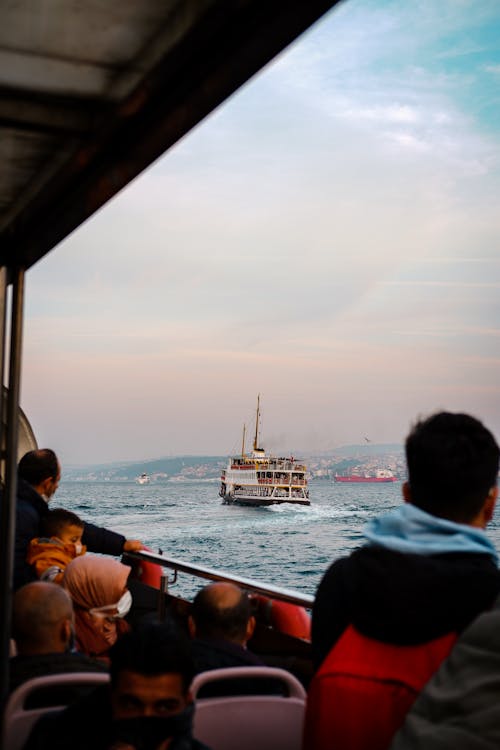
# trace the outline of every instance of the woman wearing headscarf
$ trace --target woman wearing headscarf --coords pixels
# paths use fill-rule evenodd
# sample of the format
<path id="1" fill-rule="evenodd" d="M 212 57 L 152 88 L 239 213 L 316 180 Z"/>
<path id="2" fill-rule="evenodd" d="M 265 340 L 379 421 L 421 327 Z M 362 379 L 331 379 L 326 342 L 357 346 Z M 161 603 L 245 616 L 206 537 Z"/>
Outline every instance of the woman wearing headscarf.
<path id="1" fill-rule="evenodd" d="M 63 587 L 67 590 L 73 601 L 75 614 L 75 645 L 79 651 L 93 657 L 107 659 L 108 651 L 120 634 L 128 630 L 129 626 L 123 619 L 129 611 L 132 603 L 132 597 L 127 587 L 127 581 L 131 568 L 112 558 L 88 554 L 74 559 L 66 568 L 62 582 Z"/>

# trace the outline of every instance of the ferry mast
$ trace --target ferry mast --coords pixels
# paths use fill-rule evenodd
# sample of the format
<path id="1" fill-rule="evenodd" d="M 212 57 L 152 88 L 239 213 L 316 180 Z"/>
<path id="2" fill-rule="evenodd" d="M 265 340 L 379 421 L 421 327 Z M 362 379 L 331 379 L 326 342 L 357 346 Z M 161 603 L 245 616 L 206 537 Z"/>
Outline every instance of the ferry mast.
<path id="1" fill-rule="evenodd" d="M 254 452 L 259 450 L 258 445 L 258 428 L 260 413 L 260 394 L 258 394 L 257 401 L 256 419 L 255 430 L 255 434 L 253 444 L 253 448 Z"/>

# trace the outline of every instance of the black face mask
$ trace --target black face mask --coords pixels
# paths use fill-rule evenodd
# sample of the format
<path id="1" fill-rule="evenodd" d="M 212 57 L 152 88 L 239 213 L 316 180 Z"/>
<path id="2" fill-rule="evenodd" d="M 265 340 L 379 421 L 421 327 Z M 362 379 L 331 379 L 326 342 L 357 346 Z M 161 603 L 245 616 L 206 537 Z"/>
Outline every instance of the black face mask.
<path id="1" fill-rule="evenodd" d="M 119 741 L 132 745 L 136 750 L 155 750 L 166 739 L 176 739 L 191 736 L 191 730 L 194 706 L 190 705 L 180 713 L 169 716 L 161 717 L 153 716 L 114 720 L 111 726 L 111 742 Z"/>

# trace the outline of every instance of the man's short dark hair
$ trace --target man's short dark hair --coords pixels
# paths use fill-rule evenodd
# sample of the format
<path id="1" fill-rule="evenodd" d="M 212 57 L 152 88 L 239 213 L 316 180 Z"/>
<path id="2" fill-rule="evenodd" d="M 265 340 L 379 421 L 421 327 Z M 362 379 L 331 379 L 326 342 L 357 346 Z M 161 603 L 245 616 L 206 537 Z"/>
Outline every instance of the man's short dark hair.
<path id="1" fill-rule="evenodd" d="M 406 456 L 412 503 L 430 514 L 461 523 L 468 523 L 479 513 L 492 487 L 496 487 L 499 464 L 499 447 L 491 432 L 478 420 L 470 415 L 459 413 L 440 412 L 416 423 L 406 440 Z"/>
<path id="2" fill-rule="evenodd" d="M 195 624 L 197 637 L 227 640 L 241 640 L 245 638 L 248 622 L 252 614 L 252 609 L 249 597 L 246 592 L 242 590 L 239 600 L 234 606 L 223 608 L 217 606 L 217 602 L 212 593 L 211 587 L 207 586 L 200 590 L 196 595 L 193 601 L 190 612 Z"/>
<path id="3" fill-rule="evenodd" d="M 46 513 L 43 517 L 40 524 L 40 535 L 47 537 L 59 537 L 62 531 L 70 525 L 83 529 L 84 523 L 77 514 L 62 508 L 54 508 Z"/>
<path id="4" fill-rule="evenodd" d="M 121 635 L 109 651 L 111 684 L 115 686 L 119 674 L 126 670 L 143 675 L 154 676 L 173 673 L 181 675 L 184 692 L 187 693 L 195 673 L 195 667 L 191 651 L 191 643 L 189 638 L 174 621 L 169 620 L 163 623 L 140 623 L 133 630 Z"/>
<path id="5" fill-rule="evenodd" d="M 23 456 L 19 462 L 18 467 L 18 478 L 24 480 L 33 486 L 37 486 L 47 478 L 53 478 L 54 480 L 58 477 L 59 467 L 57 457 L 54 451 L 50 449 L 31 450 Z"/>

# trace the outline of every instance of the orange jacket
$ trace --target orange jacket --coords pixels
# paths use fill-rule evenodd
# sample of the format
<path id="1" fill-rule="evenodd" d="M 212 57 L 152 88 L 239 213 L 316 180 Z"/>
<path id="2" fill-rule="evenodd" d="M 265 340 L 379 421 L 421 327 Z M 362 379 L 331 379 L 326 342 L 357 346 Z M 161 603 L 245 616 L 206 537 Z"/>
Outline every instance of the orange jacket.
<path id="1" fill-rule="evenodd" d="M 31 541 L 28 549 L 27 562 L 34 567 L 37 577 L 43 580 L 53 581 L 57 583 L 61 582 L 66 566 L 76 557 L 82 555 L 86 552 L 86 547 L 82 546 L 81 550 L 77 555 L 74 544 L 65 544 L 55 536 L 50 538 L 36 538 Z"/>

